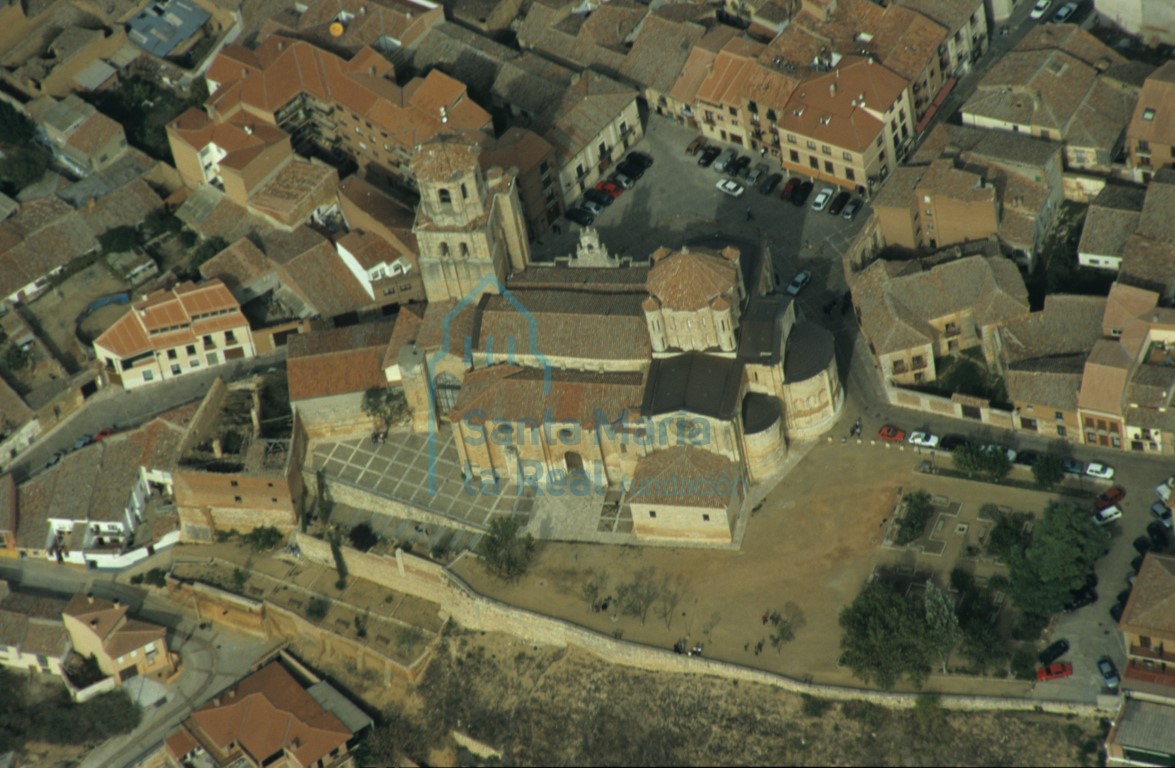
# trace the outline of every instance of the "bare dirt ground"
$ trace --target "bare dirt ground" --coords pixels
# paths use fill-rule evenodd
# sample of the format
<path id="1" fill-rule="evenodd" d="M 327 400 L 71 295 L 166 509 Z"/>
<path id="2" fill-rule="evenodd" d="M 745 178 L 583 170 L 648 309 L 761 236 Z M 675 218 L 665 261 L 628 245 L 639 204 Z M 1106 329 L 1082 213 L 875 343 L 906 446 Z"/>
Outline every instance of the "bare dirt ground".
<path id="1" fill-rule="evenodd" d="M 761 510 L 751 518 L 740 552 L 556 543 L 541 544 L 535 564 L 521 581 L 510 585 L 488 574 L 477 560 L 466 558 L 454 569 L 477 590 L 509 603 L 563 618 L 607 634 L 622 633 L 622 638 L 670 649 L 677 640 L 704 644 L 706 656 L 823 683 L 859 686 L 848 670 L 837 668 L 839 649 L 838 611 L 853 600 L 877 565 L 905 565 L 941 573 L 944 583 L 959 547 L 948 548 L 945 558 L 882 547 L 883 529 L 902 494 L 921 488 L 967 505 L 1000 504 L 1039 513 L 1050 495 L 913 472 L 923 456 L 866 444 L 821 444 L 769 495 Z M 604 595 L 615 595 L 618 586 L 649 567 L 683 596 L 671 616 L 661 617 L 653 609 L 643 625 L 638 618 L 591 612 L 580 590 L 593 571 L 609 575 Z M 926 691 L 1021 696 L 1029 691 L 1028 683 L 938 674 L 928 680 Z M 776 651 L 767 640 L 773 629 L 762 621 L 763 614 L 783 609 L 789 602 L 799 607 L 805 621 L 793 642 Z M 756 656 L 754 647 L 762 640 L 765 648 Z"/>
<path id="2" fill-rule="evenodd" d="M 46 334 L 58 350 L 70 358 L 73 364 L 80 367 L 85 361 L 84 353 L 75 335 L 75 319 L 94 299 L 125 290 L 127 285 L 112 274 L 104 262 L 100 261 L 70 277 L 59 286 L 46 292 L 28 306 Z M 95 337 L 126 310 L 125 306 L 109 307 L 90 317 L 83 327 Z"/>
<path id="3" fill-rule="evenodd" d="M 448 636 L 418 687 L 373 685 L 372 693 L 405 715 L 411 726 L 399 740 L 412 758 L 429 757 L 429 764 L 451 764 L 450 730 L 457 729 L 503 752 L 502 763 L 523 765 L 774 764 L 803 765 L 1092 765 L 1100 741 L 1098 722 L 1029 713 L 952 713 L 931 704 L 921 710 L 896 711 L 861 702 L 832 702 L 802 697 L 773 688 L 708 677 L 644 672 L 610 664 L 582 650 L 538 647 L 510 636 L 456 631 Z"/>

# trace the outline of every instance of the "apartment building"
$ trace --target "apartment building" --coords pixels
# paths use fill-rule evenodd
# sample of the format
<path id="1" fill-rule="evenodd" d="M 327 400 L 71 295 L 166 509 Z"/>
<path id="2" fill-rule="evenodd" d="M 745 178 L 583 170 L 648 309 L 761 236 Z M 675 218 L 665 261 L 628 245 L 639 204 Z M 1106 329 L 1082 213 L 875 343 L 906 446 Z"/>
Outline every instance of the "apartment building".
<path id="1" fill-rule="evenodd" d="M 789 171 L 869 195 L 897 167 L 903 148 L 912 137 L 914 116 L 905 82 L 900 77 L 872 59 L 863 57 L 846 57 L 832 71 L 809 78 L 794 89 L 783 111 L 778 114 L 778 133 L 783 137 L 782 164 Z"/>
<path id="2" fill-rule="evenodd" d="M 176 668 L 167 644 L 165 627 L 128 617 L 128 607 L 116 600 L 112 601 L 80 593 L 70 601 L 61 615 L 75 652 L 84 657 L 93 655 L 103 673 L 115 678 L 119 685 L 137 676 L 152 676 L 163 679 L 170 678 Z"/>
<path id="3" fill-rule="evenodd" d="M 946 50 L 939 49 L 943 71 L 950 77 L 957 78 L 967 74 L 987 50 L 989 43 L 989 30 L 984 0 L 897 0 L 898 5 L 908 8 L 937 23 L 947 30 L 948 37 L 944 43 Z"/>
<path id="4" fill-rule="evenodd" d="M 1149 182 L 1157 170 L 1175 164 L 1175 61 L 1167 61 L 1152 73 L 1143 84 L 1126 132 L 1126 147 L 1129 157 L 1128 162 L 1136 181 Z"/>
<path id="5" fill-rule="evenodd" d="M 952 161 L 944 158 L 925 166 L 909 166 L 901 168 L 874 201 L 874 210 L 887 244 L 910 249 L 935 248 L 984 239 L 997 234 L 999 225 L 999 206 L 995 187 L 986 184 L 982 176 L 955 167 Z"/>
<path id="6" fill-rule="evenodd" d="M 132 304 L 126 313 L 93 342 L 95 354 L 103 363 L 106 376 L 128 390 L 158 381 L 174 378 L 196 370 L 257 356 L 249 324 L 228 288 L 218 279 L 201 284 L 183 283 L 170 290 L 160 290 Z"/>
<path id="7" fill-rule="evenodd" d="M 263 143 L 265 150 L 286 143 L 300 154 L 320 156 L 337 164 L 353 164 L 379 182 L 414 186 L 407 166 L 416 145 L 439 132 L 492 132 L 491 116 L 468 96 L 465 86 L 437 69 L 400 87 L 391 64 L 371 48 L 363 48 L 349 61 L 307 42 L 272 35 L 253 50 L 236 45 L 227 46 L 216 56 L 205 77 L 210 95 L 205 104 L 204 120 L 191 110 L 169 126 L 168 134 L 176 164 L 188 187 L 208 181 L 203 170 L 211 156 L 223 167 L 226 155 L 241 151 L 238 145 Z M 241 154 L 238 164 L 253 160 L 260 148 Z M 226 124 L 232 127 L 205 139 L 207 134 Z M 223 134 L 226 144 L 217 139 Z"/>

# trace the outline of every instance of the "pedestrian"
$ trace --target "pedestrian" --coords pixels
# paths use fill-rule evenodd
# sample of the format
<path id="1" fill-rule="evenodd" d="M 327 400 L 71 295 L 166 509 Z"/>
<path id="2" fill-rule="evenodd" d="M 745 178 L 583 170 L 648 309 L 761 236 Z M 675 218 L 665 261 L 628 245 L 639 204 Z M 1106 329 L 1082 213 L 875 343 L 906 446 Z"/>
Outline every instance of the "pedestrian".
<path id="1" fill-rule="evenodd" d="M 761 158 L 766 156 L 765 155 L 767 150 L 766 147 L 761 147 L 760 150 L 760 154 Z"/>
<path id="2" fill-rule="evenodd" d="M 768 614 L 764 613 L 761 618 L 762 624 L 765 625 L 768 623 Z"/>
<path id="3" fill-rule="evenodd" d="M 749 208 L 746 213 L 746 219 L 748 222 L 752 220 L 753 220 L 753 216 L 752 212 Z"/>

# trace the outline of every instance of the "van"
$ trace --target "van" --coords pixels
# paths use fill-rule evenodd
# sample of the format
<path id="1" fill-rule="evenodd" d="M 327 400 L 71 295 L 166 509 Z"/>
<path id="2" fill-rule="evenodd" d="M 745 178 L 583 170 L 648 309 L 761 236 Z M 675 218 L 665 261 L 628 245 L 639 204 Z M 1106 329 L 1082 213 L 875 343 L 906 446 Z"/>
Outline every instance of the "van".
<path id="1" fill-rule="evenodd" d="M 729 149 L 726 154 L 715 161 L 712 167 L 714 171 L 721 173 L 726 171 L 728 165 L 729 165 L 736 160 L 738 156 L 738 152 L 733 149 Z"/>

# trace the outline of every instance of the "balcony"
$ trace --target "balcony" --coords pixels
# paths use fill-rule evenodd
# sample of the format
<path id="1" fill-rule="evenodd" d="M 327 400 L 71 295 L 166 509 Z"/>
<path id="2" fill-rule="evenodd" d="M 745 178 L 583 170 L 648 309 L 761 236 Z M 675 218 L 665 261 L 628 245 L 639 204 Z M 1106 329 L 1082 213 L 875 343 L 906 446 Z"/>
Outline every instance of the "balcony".
<path id="1" fill-rule="evenodd" d="M 1170 687 L 1171 693 L 1175 695 L 1175 669 L 1164 670 L 1158 667 L 1149 667 L 1144 663 L 1130 660 L 1124 670 L 1123 679 L 1126 688 L 1130 688 L 1132 682 L 1142 683 Z"/>
<path id="2" fill-rule="evenodd" d="M 1128 656 L 1133 657 L 1171 663 L 1175 663 L 1175 651 L 1170 651 L 1166 650 L 1161 646 L 1158 648 L 1147 648 L 1136 645 L 1131 645 Z"/>

